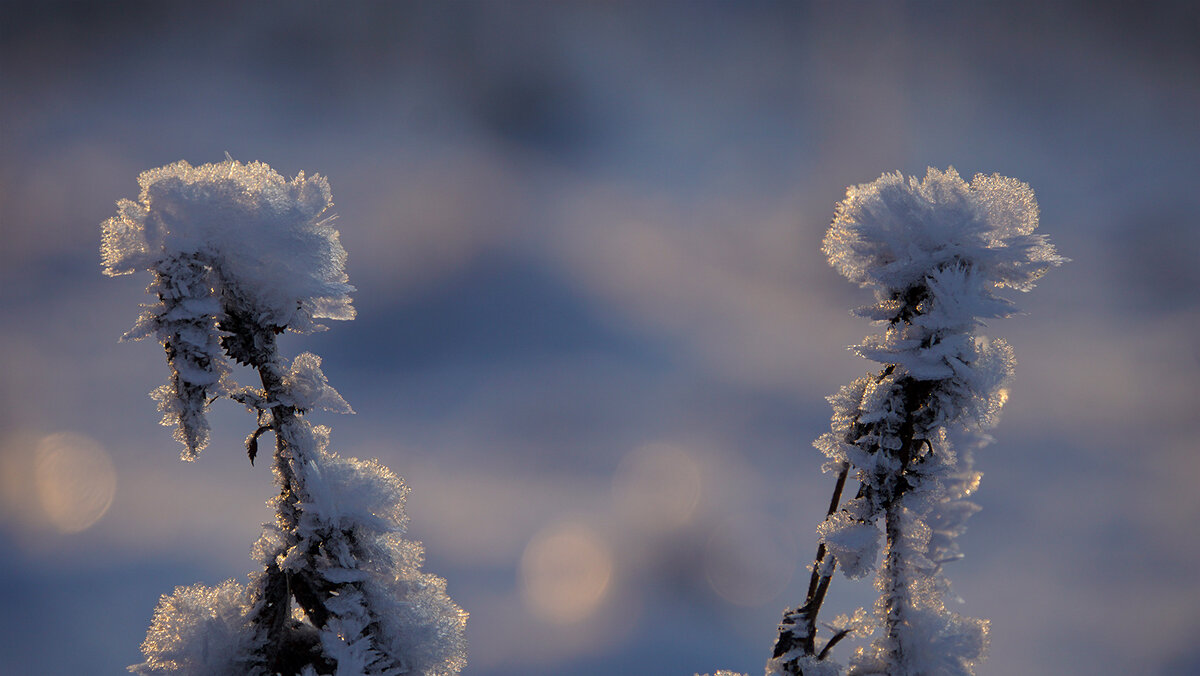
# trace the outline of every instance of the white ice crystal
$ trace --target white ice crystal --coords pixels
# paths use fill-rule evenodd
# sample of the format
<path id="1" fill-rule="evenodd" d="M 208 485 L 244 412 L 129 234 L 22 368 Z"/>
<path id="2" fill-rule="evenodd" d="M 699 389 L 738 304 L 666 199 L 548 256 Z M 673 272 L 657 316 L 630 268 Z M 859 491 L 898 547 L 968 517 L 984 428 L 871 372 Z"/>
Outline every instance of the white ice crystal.
<path id="1" fill-rule="evenodd" d="M 903 659 L 897 665 L 895 644 L 882 637 L 856 653 L 850 664 L 849 673 L 858 676 L 973 676 L 976 666 L 986 657 L 989 641 L 989 625 L 987 621 L 964 617 L 950 612 L 920 608 L 909 610 L 904 627 Z"/>
<path id="2" fill-rule="evenodd" d="M 190 461 L 207 445 L 209 432 L 206 410 L 211 399 L 226 393 L 233 384 L 228 380 L 230 372 L 219 343 L 217 328 L 220 304 L 214 296 L 212 270 L 194 261 L 172 257 L 159 262 L 149 289 L 160 301 L 155 305 L 146 307 L 134 328 L 124 336 L 122 340 L 135 340 L 150 336 L 157 337 L 165 347 L 171 372 L 169 383 L 153 390 L 152 395 L 158 403 L 163 425 L 176 427 L 175 438 L 185 446 L 181 457 Z"/>
<path id="3" fill-rule="evenodd" d="M 221 279 L 251 301 L 262 324 L 305 332 L 319 327 L 312 319 L 347 320 L 355 316 L 348 293 L 353 291 L 344 270 L 346 254 L 334 229 L 330 188 L 324 176 L 299 174 L 289 181 L 260 161 L 246 164 L 231 160 L 194 167 L 183 161 L 142 173 L 138 180 L 141 190 L 138 201 L 119 200 L 118 215 L 103 223 L 102 257 L 106 274 L 125 274 L 140 269 L 154 269 L 173 257 L 194 259 L 216 268 Z"/>
<path id="4" fill-rule="evenodd" d="M 826 626 L 836 633 L 842 633 L 852 636 L 867 636 L 874 630 L 876 623 L 875 619 L 866 609 L 859 607 L 851 614 L 841 614 Z"/>
<path id="5" fill-rule="evenodd" d="M 874 571 L 880 548 L 881 533 L 874 523 L 862 521 L 855 518 L 846 510 L 841 510 L 829 516 L 818 528 L 820 538 L 839 565 L 842 572 L 848 579 L 859 579 Z"/>
<path id="6" fill-rule="evenodd" d="M 1016 308 L 995 292 L 1002 287 L 1027 290 L 1050 268 L 1063 262 L 1043 235 L 1035 234 L 1039 209 L 1027 184 L 1001 176 L 977 176 L 967 185 L 952 168 L 944 172 L 930 168 L 923 180 L 886 173 L 873 183 L 851 187 L 839 206 L 823 247 L 833 265 L 851 280 L 876 290 L 876 305 L 858 312 L 881 323 L 883 331 L 854 346 L 857 353 L 887 366 L 879 376 L 857 380 L 830 400 L 834 407 L 831 431 L 816 444 L 835 464 L 849 463 L 866 482 L 887 493 L 887 476 L 901 469 L 893 459 L 900 457 L 914 476 L 936 477 L 956 471 L 957 458 L 948 446 L 934 453 L 935 440 L 944 427 L 968 427 L 979 433 L 993 424 L 1007 394 L 1006 384 L 1013 372 L 1012 350 L 1006 343 L 976 335 L 984 320 L 1009 316 Z"/>
<path id="7" fill-rule="evenodd" d="M 765 672 L 766 676 L 791 676 L 796 673 L 801 673 L 805 676 L 840 676 L 843 672 L 841 665 L 833 660 L 822 660 L 810 655 L 784 655 L 779 658 L 769 661 Z M 793 667 L 799 671 L 792 671 Z"/>
<path id="8" fill-rule="evenodd" d="M 1010 177 L 978 175 L 967 185 L 952 167 L 943 172 L 930 167 L 924 179 L 903 176 L 899 173 L 885 174 L 872 183 L 850 187 L 844 200 L 838 204 L 833 223 L 822 247 L 832 265 L 853 282 L 886 291 L 904 290 L 919 282 L 931 272 L 958 262 L 970 262 L 971 267 L 996 286 L 1027 290 L 1051 267 L 1062 262 L 1044 235 L 1034 234 L 1038 221 L 1038 207 L 1030 186 Z"/>
<path id="9" fill-rule="evenodd" d="M 970 676 L 986 649 L 987 622 L 958 616 L 944 607 L 951 588 L 941 568 L 960 556 L 955 540 L 977 507 L 964 499 L 979 485 L 970 451 L 990 439 L 987 434 L 1005 400 L 1015 361 L 1009 345 L 977 334 L 987 320 L 1013 315 L 1016 306 L 997 292 L 1005 288 L 1028 291 L 1048 269 L 1064 262 L 1044 236 L 1035 233 L 1039 212 L 1030 186 L 1008 177 L 977 175 L 968 185 L 954 170 L 929 169 L 923 180 L 886 173 L 874 182 L 848 188 L 822 247 L 832 265 L 853 282 L 874 290 L 875 303 L 855 313 L 875 321 L 881 330 L 852 348 L 861 355 L 884 365 L 877 374 L 858 379 L 828 399 L 833 407 L 830 430 L 814 443 L 829 459 L 824 469 L 839 472 L 839 484 L 851 475 L 861 484 L 857 497 L 837 507 L 817 529 L 822 543 L 807 603 L 787 613 L 769 670 L 807 676 L 838 668 L 825 658 L 812 625 L 834 563 L 851 579 L 869 573 L 878 557 L 882 522 L 887 541 L 876 583 L 881 595 L 875 610 L 883 635 L 857 653 L 847 672 L 855 676 Z"/>
<path id="10" fill-rule="evenodd" d="M 327 451 L 328 428 L 314 428 L 315 447 L 305 454 L 312 458 L 299 475 L 303 490 L 300 519 L 293 544 L 280 557 L 281 569 L 299 572 L 306 569 L 340 592 L 327 606 L 332 618 L 319 634 L 327 653 L 337 661 L 340 674 L 375 674 L 391 659 L 400 661 L 408 673 L 434 675 L 458 673 L 465 663 L 465 644 L 462 633 L 466 615 L 445 593 L 445 579 L 420 571 L 423 556 L 421 544 L 402 538 L 408 519 L 403 508 L 408 489 L 402 479 L 377 462 L 341 457 Z M 358 636 L 374 624 L 380 625 L 370 641 L 347 641 L 346 636 Z M 313 559 L 313 551 L 322 553 Z"/>
<path id="11" fill-rule="evenodd" d="M 353 413 L 351 407 L 329 383 L 321 368 L 321 358 L 314 354 L 306 352 L 297 356 L 293 361 L 288 373 L 283 380 L 286 390 L 286 397 L 283 403 L 304 411 L 319 409 L 337 413 Z"/>
<path id="12" fill-rule="evenodd" d="M 118 201 L 118 214 L 103 223 L 101 253 L 105 274 L 118 275 L 145 268 L 155 275 L 148 290 L 159 302 L 148 306 L 125 339 L 157 338 L 165 346 L 172 371 L 169 384 L 155 391 L 165 425 L 175 426 L 185 459 L 193 459 L 207 444 L 209 433 L 206 411 L 210 401 L 233 390 L 225 353 L 242 362 L 248 358 L 245 350 L 223 353 L 222 344 L 233 324 L 249 322 L 275 332 L 285 327 L 302 333 L 322 328 L 313 319 L 351 319 L 355 315 L 349 295 L 352 290 L 344 270 L 346 255 L 332 222 L 329 184 L 323 177 L 300 174 L 289 182 L 264 163 L 244 164 L 231 160 L 194 167 L 182 161 L 139 175 L 140 199 Z M 312 406 L 349 409 L 330 387 L 313 392 Z"/>
<path id="13" fill-rule="evenodd" d="M 245 614 L 249 601 L 247 588 L 231 579 L 213 588 L 202 584 L 176 588 L 173 594 L 162 597 L 155 611 L 153 621 L 141 648 L 148 661 L 130 668 L 132 672 L 146 676 L 170 674 L 174 676 L 244 676 L 247 667 L 239 658 L 243 656 L 242 646 L 247 624 Z"/>
<path id="14" fill-rule="evenodd" d="M 304 486 L 304 508 L 300 532 L 363 527 L 383 533 L 403 532 L 409 522 L 403 508 L 409 489 L 402 479 L 376 460 L 364 461 L 353 458 L 344 458 L 329 451 L 331 429 L 326 426 L 311 427 L 311 436 L 288 435 L 306 459 L 297 474 Z M 300 438 L 308 445 L 299 449 Z"/>
<path id="15" fill-rule="evenodd" d="M 149 289 L 159 303 L 148 306 L 127 339 L 155 336 L 163 343 L 172 372 L 170 382 L 154 391 L 166 424 L 175 425 L 189 460 L 206 444 L 209 432 L 205 412 L 211 400 L 224 395 L 245 405 L 256 415 L 257 427 L 246 440 L 252 463 L 262 434 L 272 430 L 276 441 L 272 467 L 280 490 L 273 502 L 277 515 L 253 549 L 262 569 L 250 576 L 249 585 L 188 586 L 161 600 L 143 648 L 147 661 L 130 669 L 144 675 L 265 676 L 278 672 L 346 676 L 452 676 L 465 666 L 464 613 L 446 594 L 444 579 L 421 571 L 422 546 L 404 538 L 406 484 L 378 462 L 342 458 L 329 450 L 329 428 L 311 425 L 304 415 L 315 408 L 351 414 L 349 405 L 326 380 L 319 356 L 304 352 L 287 364 L 278 351 L 276 335 L 286 329 L 305 332 L 320 328 L 313 319 L 350 319 L 354 317 L 344 265 L 346 256 L 331 222 L 329 185 L 320 175 L 286 180 L 262 163 L 243 164 L 231 161 L 194 167 L 182 162 L 141 174 L 139 200 L 118 202 L 118 215 L 104 223 L 102 259 L 110 276 L 147 268 L 155 275 Z M 229 359 L 256 369 L 262 389 L 233 384 Z"/>

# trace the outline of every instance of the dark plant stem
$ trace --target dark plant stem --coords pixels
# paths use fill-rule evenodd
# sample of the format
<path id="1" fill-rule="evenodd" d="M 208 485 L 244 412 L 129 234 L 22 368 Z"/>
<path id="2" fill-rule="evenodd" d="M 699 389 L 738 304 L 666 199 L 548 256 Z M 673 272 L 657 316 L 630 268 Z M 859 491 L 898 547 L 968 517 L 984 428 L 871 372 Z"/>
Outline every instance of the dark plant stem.
<path id="1" fill-rule="evenodd" d="M 819 660 L 824 660 L 835 645 L 851 633 L 849 629 L 842 629 L 835 633 L 823 648 L 816 658 Z"/>
<path id="2" fill-rule="evenodd" d="M 830 584 L 836 563 L 831 564 L 825 572 L 821 572 L 827 551 L 824 543 L 820 543 L 816 554 L 805 605 L 809 609 L 805 617 L 807 624 L 807 637 L 805 641 L 806 654 L 812 654 L 815 650 L 816 620 Z M 849 469 L 847 464 L 843 464 L 839 471 L 834 490 L 827 512 L 827 518 L 836 512 L 840 504 Z"/>
<path id="3" fill-rule="evenodd" d="M 822 542 L 818 546 L 806 598 L 811 600 L 815 595 L 820 579 L 827 579 L 831 576 L 820 574 L 820 567 L 824 560 L 826 552 L 826 545 Z M 841 497 L 848 474 L 848 465 L 843 463 L 838 475 L 827 512 L 827 518 L 835 513 L 840 504 Z"/>
<path id="4" fill-rule="evenodd" d="M 779 658 L 798 647 L 802 649 L 804 655 L 814 655 L 815 649 L 816 619 L 826 594 L 836 563 L 830 565 L 828 571 L 822 573 L 826 552 L 825 543 L 819 543 L 814 561 L 809 585 L 804 604 L 785 614 L 779 628 L 780 632 L 773 650 L 773 658 Z M 849 471 L 849 466 L 844 463 L 839 471 L 827 512 L 827 517 L 835 513 L 840 505 L 841 498 Z M 784 668 L 795 676 L 802 676 L 797 664 L 793 661 L 785 664 Z"/>

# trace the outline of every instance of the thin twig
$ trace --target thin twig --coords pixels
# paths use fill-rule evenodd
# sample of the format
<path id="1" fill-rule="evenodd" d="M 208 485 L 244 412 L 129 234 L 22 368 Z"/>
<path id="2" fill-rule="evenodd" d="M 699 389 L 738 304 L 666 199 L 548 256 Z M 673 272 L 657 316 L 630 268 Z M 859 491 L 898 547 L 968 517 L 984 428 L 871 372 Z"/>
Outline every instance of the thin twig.
<path id="1" fill-rule="evenodd" d="M 842 629 L 835 634 L 823 648 L 817 658 L 819 660 L 824 660 L 833 647 L 844 638 L 850 634 L 850 629 Z"/>
<path id="2" fill-rule="evenodd" d="M 832 565 L 827 575 L 820 572 L 827 552 L 825 544 L 820 542 L 817 549 L 805 603 L 793 611 L 786 614 L 780 626 L 780 631 L 773 652 L 776 659 L 796 648 L 795 635 L 788 629 L 796 624 L 794 617 L 798 615 L 802 617 L 806 632 L 802 644 L 805 654 L 812 655 L 815 650 L 815 628 L 816 618 L 828 588 L 833 570 Z M 840 505 L 842 495 L 849 470 L 848 463 L 843 463 L 839 471 L 827 513 L 827 517 L 835 513 Z"/>

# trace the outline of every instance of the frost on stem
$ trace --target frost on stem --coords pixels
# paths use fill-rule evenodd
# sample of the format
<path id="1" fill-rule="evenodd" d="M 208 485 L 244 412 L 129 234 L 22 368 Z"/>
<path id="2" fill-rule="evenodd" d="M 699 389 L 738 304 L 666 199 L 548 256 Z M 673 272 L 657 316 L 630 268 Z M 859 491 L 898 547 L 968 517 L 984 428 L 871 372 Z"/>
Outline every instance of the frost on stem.
<path id="1" fill-rule="evenodd" d="M 836 566 L 851 580 L 878 568 L 876 619 L 884 631 L 870 646 L 859 650 L 849 664 L 849 675 L 944 676 L 971 674 L 987 648 L 987 622 L 959 616 L 944 607 L 950 589 L 941 567 L 960 556 L 955 541 L 976 507 L 965 500 L 979 484 L 970 449 L 984 444 L 1006 398 L 1014 361 L 1009 345 L 976 334 L 987 319 L 1007 317 L 1016 311 L 1014 304 L 996 293 L 1005 288 L 1028 291 L 1048 269 L 1065 261 L 1036 229 L 1039 211 L 1030 187 L 1012 178 L 979 175 L 966 184 L 952 168 L 944 172 L 930 168 L 923 179 L 886 173 L 873 183 L 848 188 L 822 247 L 832 265 L 850 280 L 875 291 L 875 303 L 855 313 L 875 321 L 883 330 L 853 347 L 862 356 L 884 365 L 880 371 L 854 381 L 829 399 L 833 408 L 831 429 L 814 443 L 828 458 L 826 469 L 839 475 L 826 520 L 818 528 L 820 540 L 806 602 L 784 615 L 769 672 L 809 676 L 832 669 L 828 648 L 850 632 L 838 629 L 824 645 L 816 636 L 817 616 Z M 843 503 L 840 497 L 847 477 L 860 484 L 855 498 Z"/>
<path id="2" fill-rule="evenodd" d="M 139 201 L 120 200 L 117 215 L 104 223 L 102 257 L 106 274 L 115 275 L 146 268 L 154 275 L 149 290 L 159 301 L 147 307 L 127 339 L 154 336 L 163 343 L 171 371 L 170 382 L 154 391 L 166 424 L 175 426 L 187 460 L 193 459 L 208 441 L 207 406 L 222 395 L 242 403 L 257 417 L 257 427 L 246 441 L 253 462 L 260 436 L 269 430 L 275 436 L 276 517 L 255 546 L 254 555 L 261 567 L 244 586 L 231 580 L 216 587 L 181 587 L 161 600 L 142 648 L 147 661 L 130 669 L 139 674 L 336 675 L 457 674 L 465 664 L 464 612 L 448 598 L 443 579 L 421 572 L 422 546 L 402 537 L 408 520 L 403 507 L 408 488 L 400 478 L 378 463 L 342 458 L 329 450 L 329 428 L 311 426 L 304 415 L 315 408 L 351 414 L 351 408 L 324 377 L 318 356 L 306 352 L 287 363 L 278 352 L 275 337 L 285 329 L 305 333 L 325 328 L 314 320 L 354 318 L 343 249 L 332 223 L 330 189 L 323 177 L 300 174 L 289 182 L 264 164 L 229 161 L 195 167 L 182 162 L 141 174 Z M 234 384 L 228 359 L 256 370 L 260 387 Z"/>

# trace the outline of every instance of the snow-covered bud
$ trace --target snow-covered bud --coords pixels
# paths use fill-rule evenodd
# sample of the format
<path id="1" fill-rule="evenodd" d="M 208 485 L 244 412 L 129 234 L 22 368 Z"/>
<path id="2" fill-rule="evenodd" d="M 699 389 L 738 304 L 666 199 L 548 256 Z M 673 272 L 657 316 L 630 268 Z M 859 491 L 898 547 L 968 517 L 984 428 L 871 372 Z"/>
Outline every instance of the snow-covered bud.
<path id="1" fill-rule="evenodd" d="M 260 324 L 305 332 L 320 328 L 312 319 L 348 320 L 355 316 L 349 295 L 353 290 L 344 271 L 346 253 L 333 226 L 331 192 L 325 177 L 301 173 L 289 181 L 262 162 L 244 164 L 232 160 L 195 167 L 183 161 L 140 174 L 141 193 L 137 201 L 120 200 L 117 215 L 103 223 L 102 260 L 108 275 L 126 274 L 138 269 L 156 270 L 162 261 L 178 257 L 194 257 L 216 267 L 223 282 L 252 304 Z"/>
<path id="2" fill-rule="evenodd" d="M 832 264 L 851 281 L 887 293 L 904 290 L 922 282 L 927 275 L 957 263 L 966 265 L 996 286 L 1028 290 L 1051 267 L 1063 262 L 1043 235 L 1033 233 L 1038 224 L 1038 205 L 1028 184 L 998 175 L 977 175 L 968 185 L 952 167 L 944 172 L 930 167 L 924 179 L 902 176 L 899 172 L 883 175 L 874 182 L 850 187 L 844 200 L 838 204 L 833 224 L 825 239 L 823 249 Z"/>

